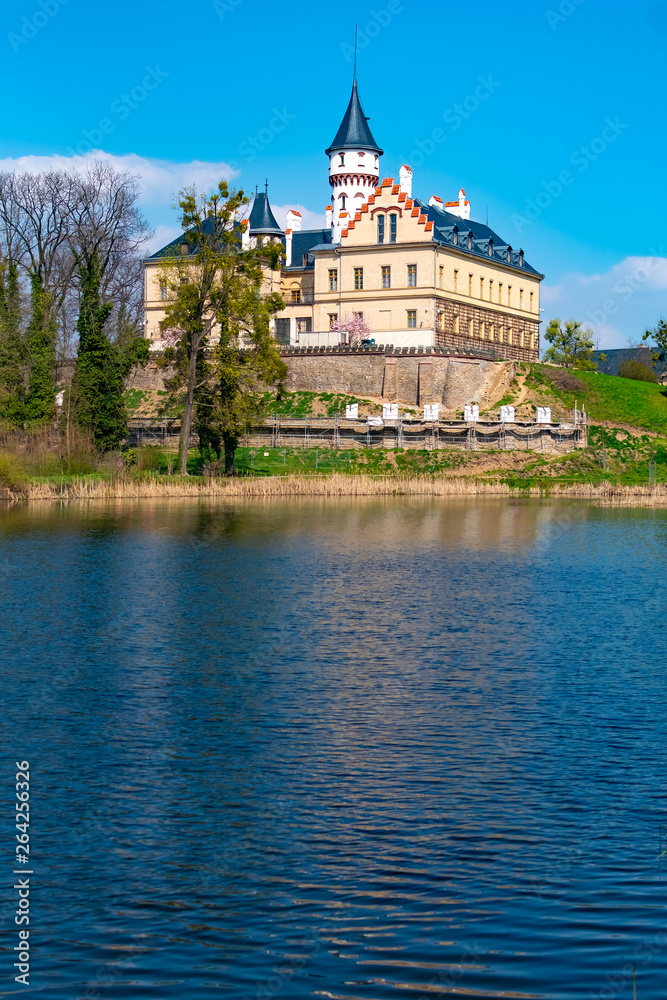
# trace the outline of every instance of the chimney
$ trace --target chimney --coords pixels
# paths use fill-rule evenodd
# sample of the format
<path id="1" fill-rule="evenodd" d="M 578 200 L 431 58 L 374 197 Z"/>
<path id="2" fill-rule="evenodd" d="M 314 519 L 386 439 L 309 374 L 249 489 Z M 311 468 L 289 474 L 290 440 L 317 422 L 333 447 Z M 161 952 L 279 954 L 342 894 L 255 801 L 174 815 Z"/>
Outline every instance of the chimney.
<path id="1" fill-rule="evenodd" d="M 470 204 L 466 200 L 465 190 L 461 189 L 459 191 L 459 214 L 462 219 L 467 220 L 470 218 Z"/>
<path id="2" fill-rule="evenodd" d="M 443 211 L 444 207 L 442 199 L 434 195 L 429 200 L 429 207 L 435 207 Z"/>
<path id="3" fill-rule="evenodd" d="M 286 249 L 286 265 L 287 267 L 291 266 L 292 262 L 292 229 L 288 227 L 285 231 Z"/>
<path id="4" fill-rule="evenodd" d="M 302 227 L 302 216 L 298 211 L 289 209 L 287 216 L 286 225 L 294 232 L 300 232 Z"/>
<path id="5" fill-rule="evenodd" d="M 399 181 L 400 189 L 406 192 L 408 198 L 412 198 L 412 171 L 410 167 L 405 164 L 401 166 L 399 174 Z"/>
<path id="6" fill-rule="evenodd" d="M 333 224 L 333 205 L 326 205 L 326 224 L 327 228 L 332 228 Z"/>

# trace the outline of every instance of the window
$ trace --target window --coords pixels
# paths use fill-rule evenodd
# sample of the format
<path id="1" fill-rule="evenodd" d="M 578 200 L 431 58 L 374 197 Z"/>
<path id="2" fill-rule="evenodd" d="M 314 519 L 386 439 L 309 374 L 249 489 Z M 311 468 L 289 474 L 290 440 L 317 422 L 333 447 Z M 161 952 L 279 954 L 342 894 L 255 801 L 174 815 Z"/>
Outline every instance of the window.
<path id="1" fill-rule="evenodd" d="M 458 290 L 458 277 L 459 273 L 458 270 L 454 270 L 454 291 L 457 292 Z"/>
<path id="2" fill-rule="evenodd" d="M 381 214 L 378 216 L 377 223 L 377 240 L 378 244 L 383 244 L 385 237 L 385 216 Z"/>
<path id="3" fill-rule="evenodd" d="M 503 286 L 503 282 L 499 282 L 498 287 L 498 303 L 502 303 Z"/>
<path id="4" fill-rule="evenodd" d="M 530 312 L 534 311 L 534 294 L 531 290 L 530 295 Z"/>
<path id="5" fill-rule="evenodd" d="M 297 289 L 292 289 L 290 295 L 291 293 L 291 304 L 299 304 L 301 301 L 301 291 L 298 287 Z"/>
<path id="6" fill-rule="evenodd" d="M 331 330 L 337 322 L 338 320 L 338 314 L 328 314 L 329 324 L 329 329 Z"/>
<path id="7" fill-rule="evenodd" d="M 493 323 L 490 325 L 489 336 L 489 341 L 493 341 L 495 337 L 495 326 Z"/>
<path id="8" fill-rule="evenodd" d="M 469 273 L 469 279 L 468 292 L 469 296 L 473 296 L 473 275 Z"/>
<path id="9" fill-rule="evenodd" d="M 359 320 L 363 322 L 364 314 L 363 312 L 354 312 L 353 314 L 354 318 Z"/>
<path id="10" fill-rule="evenodd" d="M 504 328 L 502 324 L 499 329 L 499 343 L 503 343 L 504 341 Z"/>
<path id="11" fill-rule="evenodd" d="M 182 256 L 187 256 L 189 253 L 189 246 L 188 242 L 182 242 L 180 245 L 180 252 Z"/>
<path id="12" fill-rule="evenodd" d="M 297 333 L 310 333 L 312 330 L 312 322 L 311 317 L 299 317 L 296 319 Z"/>
<path id="13" fill-rule="evenodd" d="M 486 326 L 484 321 L 481 321 L 480 326 L 480 337 L 481 339 L 485 339 L 485 334 Z"/>
<path id="14" fill-rule="evenodd" d="M 412 329 L 416 328 L 417 324 L 417 309 L 407 310 L 407 328 Z"/>
<path id="15" fill-rule="evenodd" d="M 347 197 L 343 192 L 340 197 L 340 202 L 341 210 L 345 210 Z"/>
<path id="16" fill-rule="evenodd" d="M 480 299 L 484 299 L 484 278 L 480 276 Z"/>
<path id="17" fill-rule="evenodd" d="M 519 305 L 520 309 L 523 309 L 524 291 L 523 289 L 520 289 L 519 294 Z"/>
<path id="18" fill-rule="evenodd" d="M 508 326 L 508 343 L 511 345 L 513 342 L 513 332 L 511 324 L 509 325 Z"/>
<path id="19" fill-rule="evenodd" d="M 489 279 L 489 301 L 493 301 L 493 289 L 494 283 L 493 279 Z"/>
<path id="20" fill-rule="evenodd" d="M 511 305 L 512 286 L 508 285 L 507 294 L 507 302 L 508 306 Z"/>
<path id="21" fill-rule="evenodd" d="M 308 253 L 304 253 L 302 256 L 302 265 L 303 267 L 307 267 L 309 262 L 309 257 Z"/>
<path id="22" fill-rule="evenodd" d="M 344 154 L 340 154 L 340 161 L 339 166 L 344 166 L 345 160 Z"/>
<path id="23" fill-rule="evenodd" d="M 329 291 L 338 291 L 338 269 L 329 269 L 328 274 L 328 285 Z"/>
<path id="24" fill-rule="evenodd" d="M 275 319 L 275 339 L 278 344 L 289 345 L 290 341 L 290 322 L 289 318 Z"/>
<path id="25" fill-rule="evenodd" d="M 471 318 L 469 321 L 468 327 L 469 327 L 468 331 L 470 336 L 474 336 L 474 320 Z"/>
<path id="26" fill-rule="evenodd" d="M 408 287 L 417 287 L 417 264 L 412 264 L 407 266 Z"/>
<path id="27" fill-rule="evenodd" d="M 525 342 L 524 331 L 520 331 L 520 346 L 523 348 L 525 346 Z"/>
<path id="28" fill-rule="evenodd" d="M 168 285 L 166 279 L 160 279 L 159 284 L 160 299 L 165 301 L 168 297 Z"/>
<path id="29" fill-rule="evenodd" d="M 439 288 L 443 289 L 444 277 L 444 266 L 439 266 Z"/>
<path id="30" fill-rule="evenodd" d="M 180 285 L 182 286 L 187 284 L 188 280 L 186 276 L 183 274 L 180 278 Z"/>
<path id="31" fill-rule="evenodd" d="M 439 331 L 444 331 L 445 327 L 445 311 L 439 311 L 437 317 L 437 323 Z"/>
<path id="32" fill-rule="evenodd" d="M 382 288 L 387 289 L 391 288 L 391 266 L 382 266 L 381 271 Z"/>
<path id="33" fill-rule="evenodd" d="M 390 243 L 397 243 L 397 219 L 398 217 L 395 213 L 390 216 Z"/>
<path id="34" fill-rule="evenodd" d="M 455 334 L 459 334 L 460 324 L 459 317 L 458 315 L 454 317 L 454 332 Z"/>
<path id="35" fill-rule="evenodd" d="M 355 290 L 363 290 L 363 268 L 354 268 L 354 286 Z"/>

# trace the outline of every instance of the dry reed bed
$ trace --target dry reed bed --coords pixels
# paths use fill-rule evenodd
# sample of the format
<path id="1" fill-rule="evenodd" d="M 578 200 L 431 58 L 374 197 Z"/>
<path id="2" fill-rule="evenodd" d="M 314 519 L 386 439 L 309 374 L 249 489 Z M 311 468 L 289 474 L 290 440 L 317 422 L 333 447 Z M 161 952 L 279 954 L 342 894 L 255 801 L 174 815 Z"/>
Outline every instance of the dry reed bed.
<path id="1" fill-rule="evenodd" d="M 585 499 L 607 506 L 667 506 L 667 488 L 663 486 L 620 486 L 609 484 L 558 484 L 518 491 L 501 482 L 469 477 L 401 476 L 391 477 L 355 476 L 336 474 L 322 477 L 287 476 L 250 479 L 192 479 L 170 478 L 137 480 L 122 477 L 106 481 L 82 478 L 65 484 L 32 483 L 23 490 L 4 490 L 0 497 L 10 500 L 88 500 L 164 498 L 213 497 L 233 499 L 306 496 L 332 498 L 338 497 L 403 495 L 443 497 L 452 496 L 526 496 L 539 498 L 544 496 Z"/>

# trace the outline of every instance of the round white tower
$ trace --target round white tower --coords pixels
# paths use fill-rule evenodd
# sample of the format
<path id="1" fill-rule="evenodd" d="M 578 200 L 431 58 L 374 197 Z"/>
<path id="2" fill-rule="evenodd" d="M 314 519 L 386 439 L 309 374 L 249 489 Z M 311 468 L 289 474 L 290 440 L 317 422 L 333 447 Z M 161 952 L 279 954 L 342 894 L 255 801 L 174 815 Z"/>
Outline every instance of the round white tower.
<path id="1" fill-rule="evenodd" d="M 333 142 L 326 152 L 329 157 L 329 178 L 332 191 L 333 216 L 332 221 L 334 243 L 340 242 L 340 236 L 347 220 L 353 219 L 355 213 L 374 191 L 379 182 L 380 170 L 380 157 L 384 151 L 375 142 L 362 108 L 355 78 L 349 104 L 342 123 Z"/>

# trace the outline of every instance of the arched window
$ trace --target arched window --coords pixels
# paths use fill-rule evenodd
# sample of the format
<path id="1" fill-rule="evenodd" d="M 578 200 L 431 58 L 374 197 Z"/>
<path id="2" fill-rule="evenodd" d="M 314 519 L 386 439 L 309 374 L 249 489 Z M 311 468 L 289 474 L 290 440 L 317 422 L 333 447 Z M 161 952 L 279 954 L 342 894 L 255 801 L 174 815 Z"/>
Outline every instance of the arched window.
<path id="1" fill-rule="evenodd" d="M 340 156 L 340 161 L 339 166 L 344 166 L 345 160 L 344 154 L 341 153 Z"/>
<path id="2" fill-rule="evenodd" d="M 346 203 L 347 197 L 345 193 L 342 193 L 340 197 L 340 205 L 342 211 L 346 208 Z"/>

